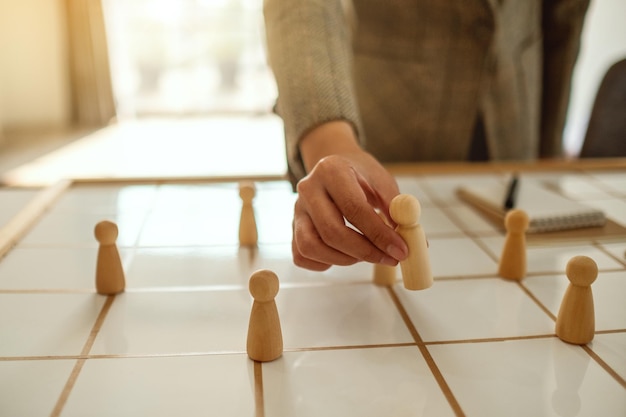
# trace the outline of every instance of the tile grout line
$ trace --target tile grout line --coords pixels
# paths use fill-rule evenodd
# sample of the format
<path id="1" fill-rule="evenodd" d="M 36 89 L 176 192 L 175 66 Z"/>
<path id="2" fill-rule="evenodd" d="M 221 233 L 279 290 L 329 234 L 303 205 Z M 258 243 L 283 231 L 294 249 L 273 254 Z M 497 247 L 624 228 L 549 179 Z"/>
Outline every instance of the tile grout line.
<path id="1" fill-rule="evenodd" d="M 262 370 L 263 368 L 262 362 L 254 361 L 254 388 L 255 410 L 255 417 L 265 417 L 264 397 L 263 380 L 263 374 Z"/>
<path id="2" fill-rule="evenodd" d="M 594 352 L 592 348 L 587 345 L 581 345 L 581 348 L 601 367 L 610 375 L 621 385 L 626 389 L 626 380 L 620 376 L 617 372 L 598 355 Z M 518 282 L 519 287 L 548 315 L 556 323 L 557 317 L 552 314 L 547 307 L 543 305 L 539 299 L 521 282 Z M 600 333 L 598 332 L 594 332 L 594 336 Z"/>
<path id="3" fill-rule="evenodd" d="M 60 395 L 49 417 L 58 417 L 61 413 L 80 373 L 87 359 L 85 358 L 89 353 L 95 341 L 95 339 L 103 323 L 105 318 L 108 313 L 115 298 L 115 295 L 109 295 L 106 299 L 104 304 L 93 326 L 80 354 L 82 356 L 76 362 Z"/>
<path id="4" fill-rule="evenodd" d="M 43 189 L 17 214 L 4 226 L 0 230 L 0 258 L 6 255 L 33 226 L 41 217 L 54 203 L 71 185 L 71 181 L 66 180 L 62 180 L 53 185 Z"/>
<path id="5" fill-rule="evenodd" d="M 594 352 L 592 348 L 587 345 L 582 345 L 581 348 L 601 367 L 621 385 L 622 387 L 626 389 L 626 380 L 623 378 L 595 352 Z"/>
<path id="6" fill-rule="evenodd" d="M 407 313 L 392 286 L 387 287 L 389 295 L 390 295 L 400 314 L 417 345 L 422 355 L 432 374 L 453 411 L 457 417 L 465 417 L 465 414 L 446 381 L 437 365 L 420 336 L 419 333 Z"/>

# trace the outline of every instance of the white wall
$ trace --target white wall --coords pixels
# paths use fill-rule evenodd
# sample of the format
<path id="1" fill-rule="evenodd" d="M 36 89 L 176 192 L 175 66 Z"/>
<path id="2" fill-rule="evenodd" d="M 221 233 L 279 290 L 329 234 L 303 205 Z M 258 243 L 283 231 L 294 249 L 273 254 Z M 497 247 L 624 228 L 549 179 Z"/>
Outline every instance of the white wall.
<path id="1" fill-rule="evenodd" d="M 64 126 L 70 123 L 70 96 L 65 24 L 64 0 L 0 0 L 0 125 L 6 130 L 11 128 L 30 127 Z"/>
<path id="2" fill-rule="evenodd" d="M 573 80 L 572 92 L 565 133 L 565 147 L 567 152 L 571 154 L 577 154 L 582 144 L 586 130 L 588 119 L 596 93 L 602 78 L 609 67 L 615 62 L 626 57 L 626 0 L 592 0 L 586 19 L 583 31 L 582 45 Z"/>

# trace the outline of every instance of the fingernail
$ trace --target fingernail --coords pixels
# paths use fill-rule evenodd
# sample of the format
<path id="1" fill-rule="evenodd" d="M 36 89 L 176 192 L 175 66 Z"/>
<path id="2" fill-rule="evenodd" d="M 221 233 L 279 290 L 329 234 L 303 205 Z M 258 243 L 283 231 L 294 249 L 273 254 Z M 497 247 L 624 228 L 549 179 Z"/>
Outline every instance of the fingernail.
<path id="1" fill-rule="evenodd" d="M 391 266 L 396 266 L 398 263 L 398 261 L 388 256 L 383 256 L 383 257 L 380 262 L 380 264 Z"/>
<path id="2" fill-rule="evenodd" d="M 387 254 L 394 258 L 395 260 L 400 261 L 405 259 L 407 255 L 407 254 L 404 250 L 399 247 L 395 245 L 389 245 L 386 250 Z"/>

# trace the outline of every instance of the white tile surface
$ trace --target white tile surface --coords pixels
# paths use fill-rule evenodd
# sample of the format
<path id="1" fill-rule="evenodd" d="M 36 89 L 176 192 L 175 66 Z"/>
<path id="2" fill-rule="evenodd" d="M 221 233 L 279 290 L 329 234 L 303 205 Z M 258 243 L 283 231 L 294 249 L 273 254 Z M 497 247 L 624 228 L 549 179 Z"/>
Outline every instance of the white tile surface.
<path id="1" fill-rule="evenodd" d="M 622 172 L 612 171 L 605 171 L 603 172 L 596 172 L 590 173 L 590 176 L 597 180 L 612 193 L 626 198 L 626 175 Z"/>
<path id="2" fill-rule="evenodd" d="M 246 285 L 254 270 L 267 268 L 276 272 L 282 284 L 277 299 L 285 349 L 282 359 L 262 365 L 266 416 L 351 415 L 451 415 L 455 398 L 467 417 L 514 415 L 607 415 L 624 410 L 625 390 L 581 348 L 565 344 L 554 336 L 554 317 L 568 281 L 563 272 L 567 261 L 576 254 L 594 257 L 602 272 L 593 288 L 598 332 L 589 347 L 620 376 L 626 374 L 624 360 L 626 242 L 531 245 L 528 251 L 530 276 L 520 283 L 502 280 L 495 274 L 504 237 L 454 196 L 456 187 L 464 183 L 485 184 L 506 179 L 505 175 L 432 176 L 405 179 L 401 186 L 420 196 L 424 204 L 423 226 L 429 236 L 429 253 L 436 281 L 431 289 L 409 293 L 399 283 L 391 290 L 372 285 L 373 265 L 362 263 L 318 273 L 293 266 L 290 244 L 294 195 L 286 182 L 259 183 L 254 204 L 259 232 L 259 248 L 240 248 L 237 241 L 240 206 L 237 183 L 210 183 L 78 187 L 65 195 L 47 212 L 28 235 L 0 261 L 0 401 L 8 401 L 12 415 L 49 415 L 75 362 L 92 332 L 97 333 L 60 416 L 109 415 L 252 415 L 255 409 L 253 367 L 246 354 L 246 335 L 252 301 Z M 100 329 L 93 326 L 107 298 L 94 293 L 93 282 L 97 244 L 92 229 L 102 217 L 112 217 L 121 229 L 118 244 L 126 272 L 127 291 L 115 297 Z M 621 184 L 621 178 L 581 178 L 577 173 L 571 181 L 588 180 L 618 200 L 613 184 Z M 435 362 L 426 362 L 407 324 L 414 325 Z M 537 174 L 537 180 L 571 180 L 564 175 Z M 20 374 L 4 399 L 2 390 L 16 373 Z M 443 380 L 432 373 L 441 369 Z"/>
<path id="3" fill-rule="evenodd" d="M 486 417 L 517 416 L 620 416 L 626 414 L 626 396 L 623 388 L 579 347 L 566 344 L 555 338 L 483 343 L 440 345 L 430 346 L 429 350 L 450 386 L 461 406 L 468 416 Z"/>
<path id="4" fill-rule="evenodd" d="M 347 285 L 325 285 L 303 288 L 286 288 L 280 291 L 276 299 L 281 320 L 285 348 L 305 348 L 327 346 L 340 346 L 371 345 L 412 342 L 413 340 L 402 319 L 385 289 L 369 284 L 349 284 Z"/>
<path id="5" fill-rule="evenodd" d="M 75 247 L 80 246 L 97 247 L 98 243 L 94 236 L 94 229 L 97 223 L 104 220 L 108 220 L 117 224 L 119 234 L 117 240 L 118 247 L 124 247 L 133 246 L 137 240 L 145 217 L 144 213 L 116 213 L 78 212 L 69 214 L 59 211 L 45 213 L 40 221 L 34 225 L 33 229 L 20 241 L 19 245 L 27 247 L 44 246 L 70 246 Z"/>
<path id="6" fill-rule="evenodd" d="M 626 270 L 617 272 L 600 272 L 596 280 L 592 285 L 594 303 L 596 330 L 610 330 L 626 328 L 626 304 L 623 297 L 626 293 Z M 565 275 L 555 275 L 553 276 L 543 276 L 529 277 L 524 280 L 524 284 L 556 317 L 564 294 L 570 282 Z"/>
<path id="7" fill-rule="evenodd" d="M 311 271 L 297 267 L 292 262 L 290 244 L 268 244 L 252 249 L 242 248 L 237 245 L 219 246 L 140 248 L 128 255 L 127 288 L 167 287 L 232 286 L 246 287 L 251 274 L 258 269 L 270 269 L 277 274 L 282 284 L 304 283 L 313 284 L 328 283 L 371 282 L 373 265 L 366 263 L 359 263 L 349 266 L 335 266 L 324 272 Z"/>
<path id="8" fill-rule="evenodd" d="M 569 244 L 565 243 L 550 245 L 534 245 L 530 243 L 527 246 L 527 272 L 536 274 L 539 273 L 559 273 L 564 272 L 567 264 L 572 257 L 582 255 L 591 257 L 597 263 L 599 270 L 608 269 L 613 269 L 623 267 L 614 259 L 590 244 Z M 505 238 L 502 236 L 494 237 L 480 237 L 479 239 L 499 258 L 501 253 Z"/>
<path id="9" fill-rule="evenodd" d="M 447 210 L 461 225 L 461 229 L 469 232 L 480 233 L 501 234 L 497 227 L 491 222 L 485 219 L 485 217 L 481 216 L 478 211 L 466 205 L 460 206 L 454 205 L 447 208 Z"/>
<path id="10" fill-rule="evenodd" d="M 497 184 L 508 179 L 509 175 L 483 174 L 469 174 L 464 176 L 452 175 L 436 175 L 425 177 L 421 182 L 423 187 L 433 201 L 443 205 L 448 206 L 453 204 L 458 205 L 463 204 L 456 195 L 458 188 L 464 185 L 482 185 L 487 186 Z"/>
<path id="11" fill-rule="evenodd" d="M 435 236 L 441 234 L 452 234 L 461 235 L 462 233 L 461 229 L 453 223 L 451 219 L 445 214 L 445 212 L 438 208 L 423 207 L 419 221 L 427 236 L 428 237 Z"/>
<path id="12" fill-rule="evenodd" d="M 60 355 L 76 355 L 80 354 L 104 302 L 104 297 L 94 294 L 6 294 L 0 293 L 0 334 L 2 338 L 0 345 L 0 356 L 17 357 Z"/>
<path id="13" fill-rule="evenodd" d="M 416 329 L 424 341 L 444 341 L 552 334 L 554 333 L 554 322 L 523 292 L 519 289 L 517 283 L 497 278 L 487 278 L 472 280 L 456 280 L 436 281 L 431 288 L 421 291 L 409 291 L 398 285 L 398 295 Z"/>
<path id="14" fill-rule="evenodd" d="M 620 375 L 620 377 L 626 380 L 626 360 L 624 357 L 624 352 L 626 352 L 626 332 L 621 332 L 617 333 L 596 334 L 593 340 L 588 346 L 595 352 L 614 370 Z"/>
<path id="15" fill-rule="evenodd" d="M 91 359 L 86 362 L 62 412 L 63 417 L 103 416 L 148 416 L 155 417 L 184 416 L 188 417 L 214 415 L 238 417 L 254 415 L 254 383 L 253 362 L 248 359 L 246 355 L 217 355 L 215 356 L 195 356 L 139 358 Z"/>
<path id="16" fill-rule="evenodd" d="M 150 210 L 154 202 L 156 195 L 157 185 L 117 185 L 103 184 L 98 186 L 88 185 L 79 185 L 71 188 L 65 193 L 61 197 L 54 205 L 51 211 L 55 212 L 78 213 L 76 212 L 109 214 L 112 213 L 125 213 L 130 212 L 141 213 Z"/>
<path id="17" fill-rule="evenodd" d="M 358 349 L 285 353 L 279 360 L 263 365 L 263 378 L 265 397 L 265 415 L 274 417 L 353 416 L 442 416 L 453 416 L 454 414 L 429 370 L 417 347 Z"/>
<path id="18" fill-rule="evenodd" d="M 495 261 L 489 257 L 487 253 L 483 250 L 474 242 L 470 239 L 461 237 L 457 238 L 428 238 L 429 244 L 429 253 L 433 277 L 468 276 L 493 275 L 497 272 L 497 265 Z"/>
<path id="19" fill-rule="evenodd" d="M 424 190 L 420 184 L 420 180 L 414 177 L 410 176 L 397 176 L 396 179 L 401 193 L 408 194 L 415 196 L 419 201 L 422 207 L 434 206 L 434 204 L 430 197 Z"/>
<path id="20" fill-rule="evenodd" d="M 620 242 L 605 242 L 600 245 L 608 251 L 617 259 L 622 263 L 626 264 L 626 239 Z"/>
<path id="21" fill-rule="evenodd" d="M 75 364 L 75 360 L 28 360 L 0 361 L 0 410 L 3 416 L 48 416 L 53 409 L 62 391 Z"/>
<path id="22" fill-rule="evenodd" d="M 6 224 L 37 195 L 39 190 L 35 189 L 5 188 L 0 188 L 0 228 Z"/>
<path id="23" fill-rule="evenodd" d="M 221 352 L 230 351 L 245 352 L 246 335 L 251 305 L 251 298 L 247 290 L 143 292 L 126 292 L 116 298 L 96 339 L 91 354 L 129 354 L 133 355 L 170 354 L 185 352 Z"/>
<path id="24" fill-rule="evenodd" d="M 0 289 L 26 290 L 45 289 L 78 289 L 94 291 L 95 286 L 95 269 L 97 254 L 97 248 L 93 247 L 65 248 L 39 247 L 18 247 L 11 251 L 0 264 Z M 120 255 L 124 261 L 125 251 L 121 250 Z"/>

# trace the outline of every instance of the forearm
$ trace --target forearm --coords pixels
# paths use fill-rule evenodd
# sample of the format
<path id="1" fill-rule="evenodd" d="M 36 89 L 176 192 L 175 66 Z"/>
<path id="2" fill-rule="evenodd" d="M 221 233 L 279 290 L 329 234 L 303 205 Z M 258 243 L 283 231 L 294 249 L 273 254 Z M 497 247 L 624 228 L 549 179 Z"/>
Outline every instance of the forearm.
<path id="1" fill-rule="evenodd" d="M 361 150 L 353 128 L 351 124 L 345 121 L 332 121 L 321 125 L 311 130 L 302 137 L 299 147 L 302 159 L 307 172 L 310 172 L 317 162 L 327 156 L 332 155 L 352 153 Z"/>
<path id="2" fill-rule="evenodd" d="M 304 167 L 300 167 L 300 139 L 315 127 L 330 121 L 345 120 L 353 124 L 358 132 L 360 123 L 352 81 L 352 55 L 349 29 L 346 24 L 340 0 L 265 0 L 264 9 L 266 28 L 268 59 L 276 80 L 279 93 L 277 111 L 283 120 L 285 128 L 286 144 L 290 167 L 294 165 L 300 176 L 304 174 Z"/>

